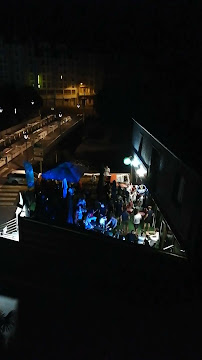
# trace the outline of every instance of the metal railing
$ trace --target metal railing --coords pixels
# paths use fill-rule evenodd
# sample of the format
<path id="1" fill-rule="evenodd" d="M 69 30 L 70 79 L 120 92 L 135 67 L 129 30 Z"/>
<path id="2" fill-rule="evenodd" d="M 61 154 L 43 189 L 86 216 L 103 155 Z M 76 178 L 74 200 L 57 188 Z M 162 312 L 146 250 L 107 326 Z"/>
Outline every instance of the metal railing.
<path id="1" fill-rule="evenodd" d="M 18 241 L 19 241 L 19 237 L 18 226 L 17 218 L 13 218 L 7 222 L 0 225 L 0 237 L 7 238 L 11 240 Z"/>

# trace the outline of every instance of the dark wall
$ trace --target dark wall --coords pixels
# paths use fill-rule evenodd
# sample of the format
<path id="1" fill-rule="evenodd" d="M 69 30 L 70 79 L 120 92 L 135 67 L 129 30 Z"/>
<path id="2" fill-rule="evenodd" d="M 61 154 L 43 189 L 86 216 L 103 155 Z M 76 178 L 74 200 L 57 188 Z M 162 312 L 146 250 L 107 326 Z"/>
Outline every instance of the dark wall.
<path id="1" fill-rule="evenodd" d="M 141 156 L 144 161 L 148 166 L 148 176 L 147 181 L 149 189 L 179 242 L 181 242 L 182 247 L 185 246 L 188 253 L 191 251 L 193 244 L 198 236 L 198 231 L 200 223 L 200 206 L 202 197 L 201 186 L 201 178 L 195 171 L 187 166 L 138 123 L 134 121 L 133 136 L 133 147 L 138 152 L 141 139 L 143 138 Z M 177 203 L 176 198 L 177 195 L 179 182 L 182 177 L 184 180 L 184 189 L 181 204 Z M 155 168 L 152 172 L 152 158 L 156 153 Z"/>
<path id="2" fill-rule="evenodd" d="M 174 300 L 173 296 L 182 297 L 181 293 L 182 288 L 175 289 L 175 295 L 172 290 L 173 284 L 173 277 L 181 277 L 183 271 L 188 276 L 178 281 L 188 281 L 189 266 L 186 260 L 161 253 L 152 249 L 146 249 L 142 246 L 127 244 L 121 241 L 93 232 L 85 231 L 81 233 L 77 228 L 67 229 L 49 225 L 26 218 L 20 218 L 20 246 L 33 247 L 33 255 L 37 250 L 44 254 L 44 264 L 49 257 L 54 258 L 52 267 L 59 258 L 61 263 L 65 262 L 67 268 L 78 283 L 82 286 L 82 283 L 93 285 L 95 292 L 99 289 L 107 289 L 108 292 L 120 297 L 127 297 L 129 301 L 138 296 L 141 301 L 149 296 L 151 301 L 163 295 L 159 293 L 159 286 L 163 293 L 167 293 L 166 301 Z M 130 284 L 135 284 L 136 290 L 134 294 L 134 288 Z"/>

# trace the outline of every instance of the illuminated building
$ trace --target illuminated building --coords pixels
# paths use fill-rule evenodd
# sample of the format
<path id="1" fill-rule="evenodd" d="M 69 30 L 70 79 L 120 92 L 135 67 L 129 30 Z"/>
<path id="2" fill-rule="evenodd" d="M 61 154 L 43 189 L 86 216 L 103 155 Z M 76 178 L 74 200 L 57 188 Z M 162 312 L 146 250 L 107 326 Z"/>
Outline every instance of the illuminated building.
<path id="1" fill-rule="evenodd" d="M 60 44 L 52 46 L 48 43 L 41 43 L 36 46 L 32 43 L 22 44 L 14 43 L 8 44 L 0 40 L 0 76 L 1 84 L 13 84 L 17 87 L 24 86 L 32 86 L 38 90 L 43 100 L 43 104 L 45 108 L 55 107 L 64 108 L 68 107 L 72 108 L 76 108 L 78 104 L 87 108 L 93 108 L 95 94 L 99 91 L 102 86 L 103 78 L 103 73 L 100 58 L 97 54 L 91 53 L 81 53 L 77 52 L 71 53 L 65 44 Z"/>

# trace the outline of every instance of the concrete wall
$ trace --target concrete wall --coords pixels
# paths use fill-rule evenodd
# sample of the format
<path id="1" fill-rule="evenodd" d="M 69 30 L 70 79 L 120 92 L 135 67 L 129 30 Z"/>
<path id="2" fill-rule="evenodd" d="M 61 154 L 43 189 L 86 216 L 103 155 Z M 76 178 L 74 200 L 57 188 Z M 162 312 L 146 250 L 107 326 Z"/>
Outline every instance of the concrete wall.
<path id="1" fill-rule="evenodd" d="M 200 206 L 202 199 L 201 183 L 202 185 L 201 177 L 192 169 L 188 167 L 145 129 L 141 125 L 134 121 L 133 136 L 133 144 L 134 152 L 138 153 L 141 139 L 143 136 L 142 149 L 141 154 L 138 154 L 139 156 L 148 167 L 148 176 L 146 180 L 147 185 L 151 193 L 158 205 L 181 245 L 185 247 L 188 252 L 192 247 L 191 243 L 194 242 L 197 236 L 200 222 Z M 176 177 L 178 176 L 184 179 L 184 188 L 182 202 L 178 205 L 174 199 L 174 195 L 176 188 Z M 159 166 L 155 174 L 151 174 L 152 148 L 156 149 L 159 155 Z M 152 179 L 157 184 L 153 187 Z"/>

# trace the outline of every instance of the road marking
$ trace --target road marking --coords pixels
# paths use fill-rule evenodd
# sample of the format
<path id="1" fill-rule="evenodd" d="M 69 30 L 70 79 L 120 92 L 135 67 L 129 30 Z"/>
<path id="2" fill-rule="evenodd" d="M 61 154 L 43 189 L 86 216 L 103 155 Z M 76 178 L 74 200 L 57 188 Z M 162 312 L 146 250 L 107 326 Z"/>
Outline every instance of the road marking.
<path id="1" fill-rule="evenodd" d="M 23 191 L 22 190 L 22 186 L 14 186 L 4 185 L 0 185 L 0 207 L 12 206 L 16 206 L 16 204 L 19 198 L 19 191 Z M 23 187 L 26 188 L 24 185 Z"/>
<path id="2" fill-rule="evenodd" d="M 12 191 L 16 191 L 16 192 L 18 191 L 27 190 L 27 186 L 25 185 L 20 185 L 22 186 L 18 185 L 19 186 L 15 185 L 0 185 L 0 189 L 9 190 L 12 192 Z"/>
<path id="3" fill-rule="evenodd" d="M 19 190 L 9 189 L 5 189 L 1 188 L 0 191 L 2 193 L 10 193 L 14 194 L 19 193 Z"/>
<path id="4" fill-rule="evenodd" d="M 0 202 L 0 206 L 13 206 L 16 205 L 12 202 Z"/>
<path id="5" fill-rule="evenodd" d="M 3 196 L 4 198 L 4 196 L 9 197 L 16 198 L 16 195 L 18 195 L 18 193 L 0 193 L 0 198 L 1 200 Z"/>
<path id="6" fill-rule="evenodd" d="M 6 201 L 10 200 L 11 201 L 15 201 L 16 200 L 16 196 L 8 199 L 7 197 L 0 197 L 0 201 L 5 201 L 6 199 Z"/>

